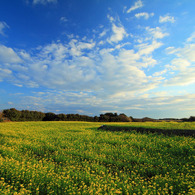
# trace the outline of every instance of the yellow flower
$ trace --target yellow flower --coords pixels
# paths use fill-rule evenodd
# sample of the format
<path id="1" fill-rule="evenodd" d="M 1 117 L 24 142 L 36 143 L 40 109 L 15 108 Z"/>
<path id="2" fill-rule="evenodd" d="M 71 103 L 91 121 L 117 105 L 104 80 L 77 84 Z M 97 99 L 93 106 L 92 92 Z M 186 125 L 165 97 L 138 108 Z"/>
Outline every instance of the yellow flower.
<path id="1" fill-rule="evenodd" d="M 122 191 L 118 190 L 116 190 L 115 193 L 118 194 L 122 194 Z"/>

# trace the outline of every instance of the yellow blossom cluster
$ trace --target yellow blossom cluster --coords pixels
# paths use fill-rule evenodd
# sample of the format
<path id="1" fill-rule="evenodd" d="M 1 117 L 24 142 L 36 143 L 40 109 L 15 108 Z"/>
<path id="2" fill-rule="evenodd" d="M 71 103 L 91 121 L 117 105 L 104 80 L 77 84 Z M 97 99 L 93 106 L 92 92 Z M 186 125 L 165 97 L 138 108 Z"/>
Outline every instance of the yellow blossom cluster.
<path id="1" fill-rule="evenodd" d="M 167 194 L 195 194 L 194 177 L 194 155 L 195 141 L 193 137 L 175 136 L 169 136 L 153 134 L 143 134 L 135 132 L 115 132 L 99 130 L 97 128 L 103 124 L 99 123 L 76 122 L 15 122 L 11 123 L 0 123 L 0 194 L 21 194 L 70 194 L 93 195 L 105 194 L 109 195 L 120 194 L 128 195 Z M 190 124 L 194 126 L 195 122 Z"/>

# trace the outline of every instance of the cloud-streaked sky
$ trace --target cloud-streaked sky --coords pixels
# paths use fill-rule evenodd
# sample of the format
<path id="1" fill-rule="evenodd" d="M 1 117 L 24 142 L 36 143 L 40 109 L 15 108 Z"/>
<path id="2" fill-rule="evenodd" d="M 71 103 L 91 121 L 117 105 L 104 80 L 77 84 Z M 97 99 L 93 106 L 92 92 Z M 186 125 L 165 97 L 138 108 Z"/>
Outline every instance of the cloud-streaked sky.
<path id="1" fill-rule="evenodd" d="M 74 113 L 85 114 L 94 116 L 106 112 L 124 113 L 129 116 L 138 117 L 146 116 L 155 118 L 174 117 L 180 118 L 195 115 L 195 14 L 194 10 L 195 0 L 83 0 L 7 0 L 0 2 L 0 109 L 15 108 L 20 110 L 24 109 L 60 113 Z"/>

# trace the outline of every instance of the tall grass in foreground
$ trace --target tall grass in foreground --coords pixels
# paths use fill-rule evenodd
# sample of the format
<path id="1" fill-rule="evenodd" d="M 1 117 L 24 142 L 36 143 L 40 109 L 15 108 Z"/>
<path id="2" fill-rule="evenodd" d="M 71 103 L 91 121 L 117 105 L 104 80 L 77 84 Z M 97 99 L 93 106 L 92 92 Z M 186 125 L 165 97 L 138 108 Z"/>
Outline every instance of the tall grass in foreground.
<path id="1" fill-rule="evenodd" d="M 13 123 L 0 123 L 0 194 L 38 194 L 42 195 L 47 194 L 142 194 L 195 194 L 194 177 L 194 155 L 195 141 L 193 137 L 173 136 L 168 136 L 152 134 L 140 134 L 135 131 L 131 132 L 112 132 L 97 130 L 101 123 L 73 122 L 17 122 Z M 195 123 L 187 123 L 193 126 Z M 151 123 L 152 126 L 158 123 Z"/>

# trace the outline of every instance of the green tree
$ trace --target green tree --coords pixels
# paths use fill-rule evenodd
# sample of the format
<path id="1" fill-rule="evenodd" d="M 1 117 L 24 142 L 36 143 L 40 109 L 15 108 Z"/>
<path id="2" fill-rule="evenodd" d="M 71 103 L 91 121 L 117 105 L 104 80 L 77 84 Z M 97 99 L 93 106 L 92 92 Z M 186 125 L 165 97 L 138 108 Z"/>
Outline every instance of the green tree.
<path id="1" fill-rule="evenodd" d="M 130 118 L 128 117 L 123 113 L 118 116 L 119 117 L 119 121 L 122 122 L 132 122 Z"/>
<path id="2" fill-rule="evenodd" d="M 59 121 L 66 121 L 67 120 L 67 116 L 64 114 L 58 114 L 57 117 Z"/>
<path id="3" fill-rule="evenodd" d="M 44 118 L 42 119 L 45 121 L 53 121 L 57 120 L 57 115 L 51 112 L 47 112 L 49 113 L 46 113 Z"/>
<path id="4" fill-rule="evenodd" d="M 12 121 L 18 121 L 20 118 L 21 114 L 22 113 L 14 108 L 10 108 L 12 109 L 7 109 L 3 111 L 3 115 L 8 118 Z"/>

